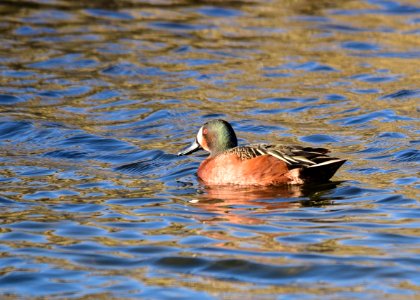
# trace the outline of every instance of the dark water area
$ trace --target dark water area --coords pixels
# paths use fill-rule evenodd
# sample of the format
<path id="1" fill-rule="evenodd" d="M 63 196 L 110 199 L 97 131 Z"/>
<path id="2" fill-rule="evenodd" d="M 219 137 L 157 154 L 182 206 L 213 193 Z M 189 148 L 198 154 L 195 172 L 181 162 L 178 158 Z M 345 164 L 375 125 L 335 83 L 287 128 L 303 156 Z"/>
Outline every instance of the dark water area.
<path id="1" fill-rule="evenodd" d="M 0 0 L 0 294 L 2 299 L 42 298 L 117 299 L 415 299 L 420 293 L 419 117 L 420 79 L 420 5 L 415 0 L 325 1 L 134 1 Z M 204 187 L 194 174 L 205 153 L 180 158 L 175 154 L 192 140 L 201 124 L 216 117 L 230 121 L 242 143 L 272 142 L 330 148 L 334 155 L 348 160 L 328 184 L 263 188 Z"/>

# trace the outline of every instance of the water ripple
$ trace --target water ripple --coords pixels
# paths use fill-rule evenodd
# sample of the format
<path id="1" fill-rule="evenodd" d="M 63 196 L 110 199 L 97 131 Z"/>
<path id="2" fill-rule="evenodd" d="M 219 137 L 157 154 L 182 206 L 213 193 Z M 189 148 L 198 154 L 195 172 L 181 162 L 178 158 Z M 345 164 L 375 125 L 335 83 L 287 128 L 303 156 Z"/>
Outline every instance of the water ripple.
<path id="1" fill-rule="evenodd" d="M 0 298 L 151 298 L 213 299 L 224 298 L 375 299 L 418 296 L 418 227 L 419 211 L 418 146 L 418 51 L 415 43 L 418 32 L 418 4 L 414 1 L 208 1 L 204 3 L 181 0 L 167 1 L 32 1 L 2 1 L 0 29 L 0 252 Z M 348 160 L 329 183 L 299 186 L 261 187 L 205 187 L 195 174 L 207 154 L 200 152 L 179 158 L 176 153 L 194 139 L 201 124 L 216 117 L 231 121 L 241 144 L 267 142 L 330 148 L 331 154 Z"/>

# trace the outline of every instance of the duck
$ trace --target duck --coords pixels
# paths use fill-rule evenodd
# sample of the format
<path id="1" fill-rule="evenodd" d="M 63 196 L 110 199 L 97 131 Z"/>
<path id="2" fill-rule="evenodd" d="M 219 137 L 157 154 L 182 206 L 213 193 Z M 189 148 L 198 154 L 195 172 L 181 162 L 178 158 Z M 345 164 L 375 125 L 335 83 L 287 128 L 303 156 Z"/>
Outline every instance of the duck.
<path id="1" fill-rule="evenodd" d="M 209 156 L 201 163 L 197 171 L 197 176 L 202 183 L 207 186 L 229 185 L 244 186 L 263 186 L 298 185 L 328 182 L 340 167 L 344 164 L 346 160 L 326 155 L 331 151 L 325 148 L 315 148 L 296 145 L 288 145 L 263 143 L 238 146 L 238 141 L 233 128 L 227 121 L 220 119 L 215 119 L 207 122 L 201 126 L 192 144 L 179 152 L 178 156 L 188 155 L 200 150 L 209 151 Z"/>

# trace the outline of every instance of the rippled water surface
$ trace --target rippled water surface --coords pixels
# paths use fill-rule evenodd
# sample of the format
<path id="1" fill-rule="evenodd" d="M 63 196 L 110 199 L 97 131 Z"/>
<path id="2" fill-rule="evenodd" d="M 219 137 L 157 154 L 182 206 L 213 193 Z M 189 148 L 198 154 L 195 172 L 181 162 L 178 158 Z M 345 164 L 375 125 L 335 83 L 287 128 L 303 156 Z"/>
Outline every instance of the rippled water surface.
<path id="1" fill-rule="evenodd" d="M 49 298 L 244 299 L 293 299 L 416 298 L 420 292 L 419 167 L 420 29 L 420 6 L 416 0 L 316 1 L 172 1 L 108 0 L 104 1 L 26 0 L 0 1 L 0 295 L 8 299 L 45 297 Z M 349 159 L 329 184 L 318 186 L 267 188 L 263 189 L 207 188 L 198 183 L 195 172 L 204 155 L 177 157 L 176 152 L 191 141 L 202 123 L 212 118 L 223 118 L 233 123 L 242 144 L 268 141 L 330 148 L 336 156 Z"/>

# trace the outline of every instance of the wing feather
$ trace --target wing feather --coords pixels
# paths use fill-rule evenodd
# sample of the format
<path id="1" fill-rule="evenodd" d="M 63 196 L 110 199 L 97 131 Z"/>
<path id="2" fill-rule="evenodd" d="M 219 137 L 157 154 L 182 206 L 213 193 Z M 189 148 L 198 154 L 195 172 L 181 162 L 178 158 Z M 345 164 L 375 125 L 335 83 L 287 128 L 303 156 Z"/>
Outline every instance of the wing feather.
<path id="1" fill-rule="evenodd" d="M 242 160 L 252 159 L 253 158 L 264 155 L 270 155 L 286 163 L 290 168 L 308 167 L 320 164 L 326 164 L 330 161 L 336 160 L 338 158 L 331 157 L 325 154 L 330 150 L 323 148 L 316 148 L 297 146 L 276 145 L 270 144 L 252 144 L 244 146 L 239 146 L 228 150 L 224 153 L 234 154 Z"/>

